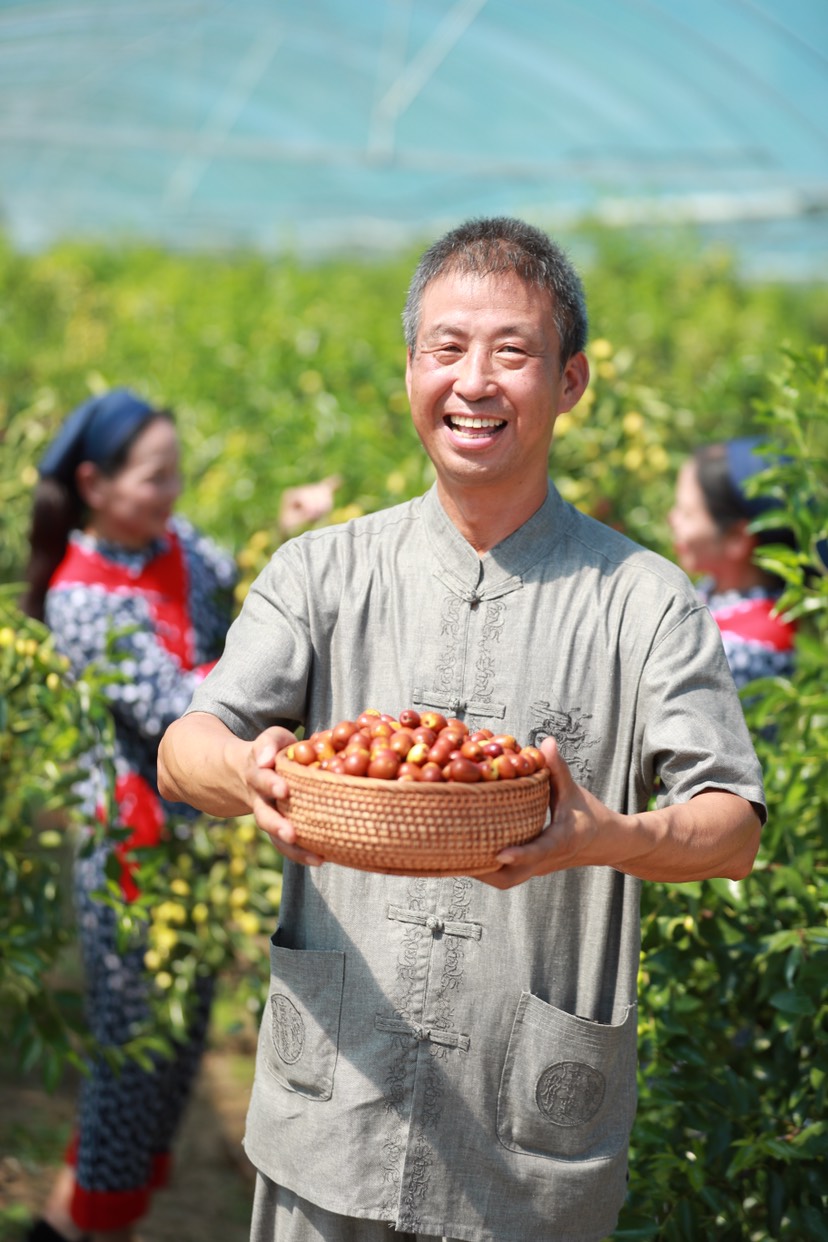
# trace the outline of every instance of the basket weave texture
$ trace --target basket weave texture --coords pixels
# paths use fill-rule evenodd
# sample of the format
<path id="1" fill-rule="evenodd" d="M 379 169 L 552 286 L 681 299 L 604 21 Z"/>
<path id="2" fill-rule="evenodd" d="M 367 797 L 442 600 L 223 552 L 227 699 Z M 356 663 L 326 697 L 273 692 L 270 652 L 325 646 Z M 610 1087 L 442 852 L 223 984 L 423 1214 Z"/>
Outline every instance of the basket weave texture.
<path id="1" fill-rule="evenodd" d="M 388 781 L 333 774 L 318 768 L 305 767 L 279 754 L 275 768 L 288 781 L 289 794 L 277 807 L 295 826 L 298 844 L 328 860 L 359 870 L 405 875 L 474 875 L 497 869 L 496 854 L 509 845 L 526 843 L 541 832 L 550 806 L 548 769 L 514 780 L 467 784 Z"/>

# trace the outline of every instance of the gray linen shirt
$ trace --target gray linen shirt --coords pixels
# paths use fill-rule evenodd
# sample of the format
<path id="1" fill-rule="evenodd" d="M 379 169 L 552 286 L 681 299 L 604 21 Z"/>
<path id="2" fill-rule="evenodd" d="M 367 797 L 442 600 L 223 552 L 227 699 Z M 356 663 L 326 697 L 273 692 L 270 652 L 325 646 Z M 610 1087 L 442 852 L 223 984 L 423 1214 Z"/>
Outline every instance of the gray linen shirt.
<path id="1" fill-rule="evenodd" d="M 578 868 L 532 880 L 504 893 L 470 878 L 403 878 L 368 874 L 330 864 L 308 870 L 286 861 L 280 924 L 271 944 L 271 992 L 263 1021 L 245 1144 L 249 1157 L 268 1177 L 332 1212 L 393 1222 L 397 1229 L 485 1242 L 524 1242 L 528 1238 L 597 1242 L 613 1231 L 625 1191 L 628 1142 L 636 1105 L 636 984 L 640 945 L 640 881 L 609 868 Z M 524 526 L 480 558 L 447 518 L 434 489 L 412 502 L 333 528 L 307 533 L 281 547 L 252 588 L 219 664 L 196 692 L 190 709 L 211 712 L 248 740 L 274 722 L 320 730 L 369 706 L 388 712 L 430 707 L 535 744 L 554 735 L 577 780 L 622 813 L 646 808 L 656 783 L 660 803 L 684 802 L 704 789 L 728 789 L 763 807 L 761 775 L 715 625 L 681 570 L 568 506 L 551 484 L 545 504 Z"/>

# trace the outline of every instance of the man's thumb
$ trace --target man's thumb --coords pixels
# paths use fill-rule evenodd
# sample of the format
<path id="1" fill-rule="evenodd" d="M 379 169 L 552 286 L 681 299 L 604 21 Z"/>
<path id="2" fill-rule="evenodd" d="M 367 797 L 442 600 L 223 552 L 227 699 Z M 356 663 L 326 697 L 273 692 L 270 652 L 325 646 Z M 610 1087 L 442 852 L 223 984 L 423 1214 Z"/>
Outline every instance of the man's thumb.
<path id="1" fill-rule="evenodd" d="M 552 738 L 547 738 L 541 742 L 540 747 L 550 770 L 553 787 L 559 797 L 563 794 L 564 788 L 571 784 L 573 779 L 568 766 L 560 753 L 557 742 Z"/>

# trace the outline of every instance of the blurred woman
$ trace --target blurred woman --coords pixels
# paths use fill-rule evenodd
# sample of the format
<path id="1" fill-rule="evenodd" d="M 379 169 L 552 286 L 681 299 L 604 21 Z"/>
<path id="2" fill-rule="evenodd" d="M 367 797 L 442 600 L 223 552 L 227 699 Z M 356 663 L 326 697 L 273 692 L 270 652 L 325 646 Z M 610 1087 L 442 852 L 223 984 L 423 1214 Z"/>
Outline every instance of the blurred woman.
<path id="1" fill-rule="evenodd" d="M 75 897 L 84 968 L 88 1024 L 101 1045 L 124 1045 L 148 1020 L 144 946 L 118 951 L 114 911 L 92 896 L 106 886 L 107 862 L 114 851 L 119 857 L 122 890 L 127 901 L 136 896 L 130 850 L 159 842 L 169 815 L 195 815 L 188 807 L 164 805 L 156 792 L 156 754 L 164 729 L 187 708 L 194 688 L 220 655 L 229 621 L 236 571 L 233 559 L 173 512 L 181 487 L 178 438 L 171 413 L 153 407 L 123 388 L 85 402 L 69 416 L 41 462 L 33 510 L 25 610 L 45 621 L 78 677 L 92 660 L 113 670 L 108 696 L 114 721 L 115 823 L 131 832 L 120 844 L 105 841 L 75 863 Z M 170 1061 L 159 1058 L 150 1071 L 129 1060 L 118 1074 L 96 1057 L 81 1085 L 76 1130 L 63 1169 L 29 1238 L 37 1242 L 89 1238 L 134 1242 L 134 1225 L 149 1209 L 152 1191 L 164 1184 L 169 1170 L 170 1150 L 202 1055 L 212 995 L 212 979 L 202 980 L 192 1027 Z M 103 817 L 93 763 L 83 787 L 88 816 Z"/>
<path id="2" fill-rule="evenodd" d="M 702 446 L 682 467 L 678 475 L 674 506 L 669 515 L 677 560 L 689 575 L 699 578 L 697 589 L 718 623 L 735 683 L 739 688 L 760 677 L 790 676 L 793 667 L 795 626 L 776 615 L 775 609 L 783 584 L 757 566 L 754 557 L 757 547 L 770 542 L 795 547 L 791 532 L 783 528 L 752 533 L 749 528 L 754 519 L 779 505 L 769 496 L 747 496 L 744 486 L 746 480 L 767 467 L 768 461 L 761 453 L 762 441 L 757 436 Z"/>

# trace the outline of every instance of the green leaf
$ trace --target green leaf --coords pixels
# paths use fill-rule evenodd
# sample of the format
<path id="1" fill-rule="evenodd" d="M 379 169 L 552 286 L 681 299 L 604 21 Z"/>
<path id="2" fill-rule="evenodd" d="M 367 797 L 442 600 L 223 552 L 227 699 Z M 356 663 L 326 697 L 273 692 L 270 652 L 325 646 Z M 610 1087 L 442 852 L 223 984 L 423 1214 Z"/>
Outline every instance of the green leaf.
<path id="1" fill-rule="evenodd" d="M 814 1013 L 816 1008 L 815 1004 L 811 997 L 799 991 L 792 989 L 788 990 L 775 992 L 770 998 L 770 1004 L 776 1009 L 787 1014 L 800 1015 L 809 1015 Z"/>

